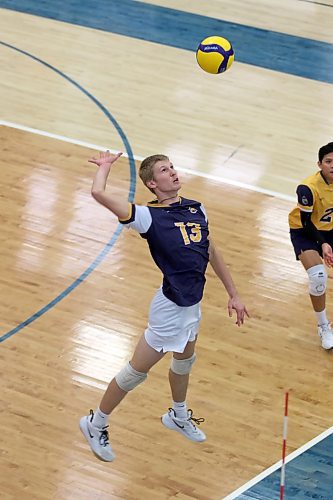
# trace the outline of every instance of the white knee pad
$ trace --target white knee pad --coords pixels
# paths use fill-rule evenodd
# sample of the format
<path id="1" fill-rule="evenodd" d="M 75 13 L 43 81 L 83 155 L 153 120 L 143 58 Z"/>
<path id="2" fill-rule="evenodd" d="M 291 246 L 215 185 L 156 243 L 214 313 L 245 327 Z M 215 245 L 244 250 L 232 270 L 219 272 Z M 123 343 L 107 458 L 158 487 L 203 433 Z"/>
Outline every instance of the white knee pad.
<path id="1" fill-rule="evenodd" d="M 120 371 L 115 377 L 116 382 L 121 389 L 127 392 L 131 391 L 133 389 L 147 378 L 147 373 L 143 373 L 138 371 L 133 368 L 129 362 L 120 370 Z"/>
<path id="2" fill-rule="evenodd" d="M 196 354 L 194 353 L 190 358 L 186 359 L 177 359 L 173 357 L 172 356 L 171 367 L 171 371 L 179 375 L 184 375 L 190 373 L 192 366 L 196 359 Z"/>
<path id="3" fill-rule="evenodd" d="M 326 290 L 327 278 L 327 273 L 324 265 L 320 264 L 312 267 L 307 270 L 307 273 L 309 277 L 309 291 L 310 295 L 315 296 L 320 296 L 324 294 Z"/>

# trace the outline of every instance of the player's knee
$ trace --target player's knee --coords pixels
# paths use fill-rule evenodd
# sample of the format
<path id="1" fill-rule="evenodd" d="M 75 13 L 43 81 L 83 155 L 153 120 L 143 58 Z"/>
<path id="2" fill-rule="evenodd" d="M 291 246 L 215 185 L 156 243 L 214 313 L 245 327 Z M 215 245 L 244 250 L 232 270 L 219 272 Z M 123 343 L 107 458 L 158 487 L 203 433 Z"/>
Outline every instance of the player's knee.
<path id="1" fill-rule="evenodd" d="M 196 359 L 196 354 L 194 353 L 190 358 L 184 359 L 177 359 L 174 357 L 172 357 L 171 366 L 171 371 L 176 374 L 181 375 L 185 375 L 190 373 L 192 366 Z"/>
<path id="2" fill-rule="evenodd" d="M 307 273 L 309 277 L 309 291 L 310 295 L 315 296 L 320 296 L 324 294 L 326 290 L 327 280 L 327 273 L 324 265 L 320 264 L 312 267 L 307 270 Z"/>
<path id="3" fill-rule="evenodd" d="M 147 373 L 140 372 L 134 369 L 129 362 L 120 370 L 120 371 L 115 377 L 116 382 L 121 389 L 127 392 L 131 391 L 133 389 L 141 383 L 147 378 Z"/>

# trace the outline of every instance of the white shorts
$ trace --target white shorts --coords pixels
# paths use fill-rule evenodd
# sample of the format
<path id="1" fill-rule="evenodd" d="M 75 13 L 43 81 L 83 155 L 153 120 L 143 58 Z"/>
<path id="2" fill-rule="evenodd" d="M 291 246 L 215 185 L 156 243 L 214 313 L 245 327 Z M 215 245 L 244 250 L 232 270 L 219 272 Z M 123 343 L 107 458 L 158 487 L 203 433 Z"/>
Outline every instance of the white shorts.
<path id="1" fill-rule="evenodd" d="M 148 344 L 154 349 L 159 352 L 183 352 L 188 342 L 195 340 L 198 332 L 201 315 L 200 303 L 187 307 L 183 307 L 179 306 L 164 296 L 161 287 L 156 293 L 151 303 L 149 314 L 148 326 L 145 332 L 145 338 Z"/>

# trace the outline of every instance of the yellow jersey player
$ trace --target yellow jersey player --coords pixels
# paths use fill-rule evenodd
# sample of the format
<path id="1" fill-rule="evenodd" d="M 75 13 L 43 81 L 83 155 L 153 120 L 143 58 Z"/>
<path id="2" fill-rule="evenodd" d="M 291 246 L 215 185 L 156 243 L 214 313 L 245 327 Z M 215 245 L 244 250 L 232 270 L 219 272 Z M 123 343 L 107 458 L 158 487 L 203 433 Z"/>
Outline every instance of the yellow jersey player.
<path id="1" fill-rule="evenodd" d="M 324 264 L 328 267 L 333 267 L 333 145 L 333 141 L 319 148 L 317 164 L 320 170 L 309 176 L 297 186 L 298 205 L 289 214 L 290 237 L 295 251 L 296 259 L 300 260 L 308 275 L 309 281 L 309 292 L 313 308 L 317 317 L 318 333 L 321 339 L 321 344 L 324 349 L 333 349 L 333 333 L 326 314 L 326 296 L 327 274 Z"/>

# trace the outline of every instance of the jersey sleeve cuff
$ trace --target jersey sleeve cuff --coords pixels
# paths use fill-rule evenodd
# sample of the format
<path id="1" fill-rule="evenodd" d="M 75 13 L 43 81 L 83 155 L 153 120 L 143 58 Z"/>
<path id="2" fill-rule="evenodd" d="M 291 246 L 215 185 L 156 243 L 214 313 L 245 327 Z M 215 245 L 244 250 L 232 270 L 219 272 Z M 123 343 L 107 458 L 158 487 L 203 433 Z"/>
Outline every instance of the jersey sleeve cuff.
<path id="1" fill-rule="evenodd" d="M 129 203 L 129 212 L 127 217 L 123 219 L 122 218 L 118 218 L 119 222 L 122 224 L 128 224 L 134 221 L 135 219 L 135 204 Z"/>
<path id="2" fill-rule="evenodd" d="M 298 207 L 301 211 L 311 213 L 313 212 L 313 208 L 312 206 L 310 207 L 306 207 L 302 205 L 298 204 Z"/>

